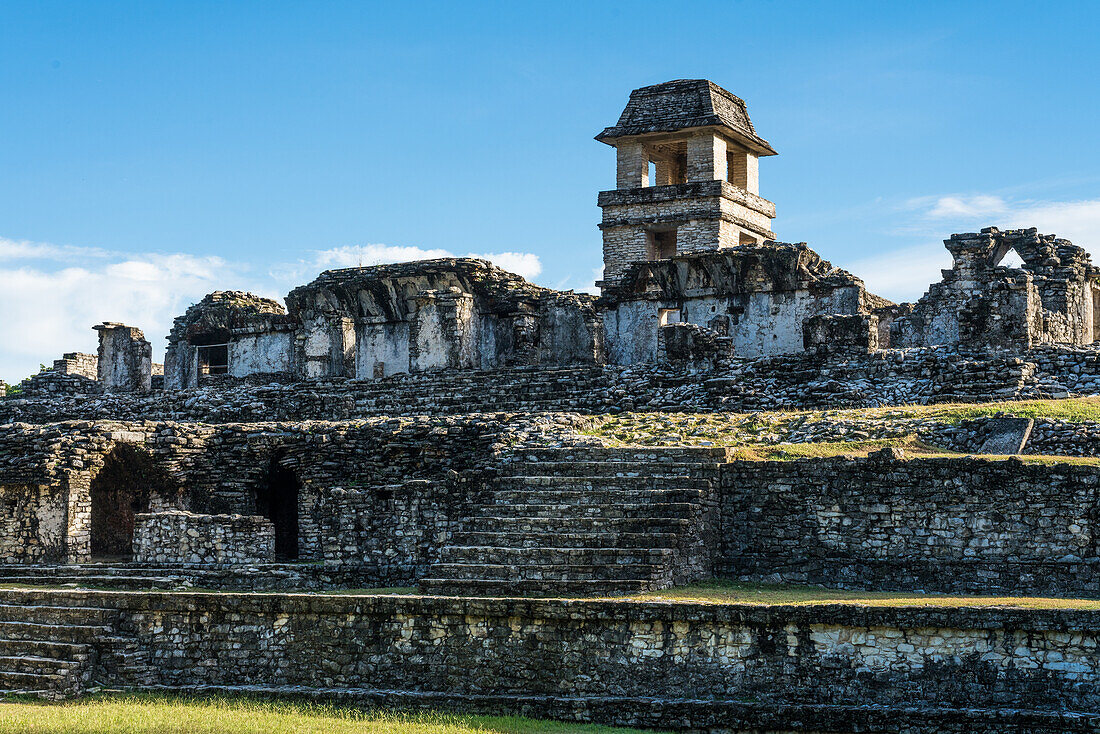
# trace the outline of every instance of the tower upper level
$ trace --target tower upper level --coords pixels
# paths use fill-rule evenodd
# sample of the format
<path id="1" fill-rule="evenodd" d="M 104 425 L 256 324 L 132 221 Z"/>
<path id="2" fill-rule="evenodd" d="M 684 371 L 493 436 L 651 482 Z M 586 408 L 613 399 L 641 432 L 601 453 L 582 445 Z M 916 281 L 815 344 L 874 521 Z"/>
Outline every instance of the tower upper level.
<path id="1" fill-rule="evenodd" d="M 776 237 L 770 229 L 775 205 L 759 196 L 759 158 L 777 154 L 770 144 L 756 133 L 743 100 L 707 80 L 677 80 L 634 90 L 616 125 L 603 130 L 595 139 L 615 147 L 617 156 L 616 190 L 600 192 L 599 203 L 603 211 L 605 282 L 614 282 L 626 266 L 637 261 L 663 259 L 675 254 L 754 244 Z"/>

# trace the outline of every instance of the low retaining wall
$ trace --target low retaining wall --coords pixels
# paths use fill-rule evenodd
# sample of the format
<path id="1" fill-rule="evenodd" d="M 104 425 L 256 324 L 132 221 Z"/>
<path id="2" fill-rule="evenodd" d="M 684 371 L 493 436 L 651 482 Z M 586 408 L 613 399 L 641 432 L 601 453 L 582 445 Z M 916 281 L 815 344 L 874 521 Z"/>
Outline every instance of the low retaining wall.
<path id="1" fill-rule="evenodd" d="M 275 531 L 271 521 L 264 517 L 225 514 L 211 515 L 174 510 L 152 513 L 138 514 L 135 519 L 133 546 L 135 562 L 152 564 L 229 565 L 269 562 L 274 558 Z"/>
<path id="2" fill-rule="evenodd" d="M 820 711 L 821 723 L 843 707 L 866 706 L 900 710 L 970 710 L 955 722 L 971 720 L 984 709 L 1059 720 L 1069 712 L 1100 712 L 1100 611 L 858 607 L 854 606 L 770 607 L 686 603 L 454 598 L 399 596 L 334 596 L 2 591 L 0 598 L 23 604 L 100 606 L 120 610 L 119 628 L 147 658 L 154 685 L 182 688 L 210 685 L 384 690 L 425 700 L 484 697 L 487 702 L 556 700 L 558 706 L 593 711 L 618 700 L 604 720 L 651 725 L 694 726 L 684 712 L 729 709 L 758 712 L 757 725 L 785 710 Z M 104 668 L 97 683 L 129 686 L 126 672 Z M 813 716 L 792 729 L 842 731 L 859 729 L 815 729 Z M 1031 731 L 1071 731 L 1065 726 Z"/>
<path id="3" fill-rule="evenodd" d="M 1026 464 L 1020 461 L 959 458 L 900 460 L 890 449 L 865 459 L 826 459 L 729 463 L 722 473 L 720 575 L 759 580 L 803 582 L 844 587 L 974 593 L 1037 593 L 1064 596 L 1100 594 L 1100 561 L 1096 548 L 1100 531 L 1100 466 Z"/>

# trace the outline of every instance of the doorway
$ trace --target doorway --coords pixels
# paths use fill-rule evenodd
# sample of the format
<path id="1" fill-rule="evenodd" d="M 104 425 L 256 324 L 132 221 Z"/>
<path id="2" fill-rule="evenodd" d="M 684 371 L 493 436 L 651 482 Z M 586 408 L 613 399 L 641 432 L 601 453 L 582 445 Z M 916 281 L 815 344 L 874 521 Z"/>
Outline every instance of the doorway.
<path id="1" fill-rule="evenodd" d="M 256 512 L 270 520 L 274 526 L 275 538 L 275 555 L 278 560 L 296 560 L 299 556 L 299 498 L 301 486 L 295 473 L 281 464 L 276 458 L 272 463 L 266 477 L 261 483 L 256 496 Z"/>
<path id="2" fill-rule="evenodd" d="M 119 445 L 106 456 L 103 466 L 90 483 L 90 547 L 92 559 L 99 561 L 128 561 L 132 558 L 135 515 L 149 511 L 150 497 L 153 490 L 167 485 L 166 477 L 155 465 L 152 459 L 144 450 L 128 445 Z"/>

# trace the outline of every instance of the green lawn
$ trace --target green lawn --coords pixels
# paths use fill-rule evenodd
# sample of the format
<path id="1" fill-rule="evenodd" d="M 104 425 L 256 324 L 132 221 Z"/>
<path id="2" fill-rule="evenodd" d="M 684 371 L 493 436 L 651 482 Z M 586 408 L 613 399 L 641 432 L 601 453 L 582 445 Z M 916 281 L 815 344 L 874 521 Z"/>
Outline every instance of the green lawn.
<path id="1" fill-rule="evenodd" d="M 920 594 L 909 592 L 874 592 L 827 589 L 813 586 L 756 584 L 722 580 L 705 582 L 666 590 L 644 593 L 624 598 L 631 601 L 650 600 L 736 604 L 806 606 L 828 604 L 844 604 L 881 607 L 913 606 L 932 607 L 994 607 L 1028 609 L 1065 609 L 1100 610 L 1100 600 L 1088 599 L 1070 599 L 1039 597 L 975 596 Z"/>
<path id="2" fill-rule="evenodd" d="M 628 733 L 635 730 L 544 721 L 514 717 L 483 717 L 450 715 L 439 713 L 406 715 L 376 712 L 366 712 L 326 705 L 217 696 L 200 698 L 183 696 L 141 695 L 93 696 L 77 700 L 55 703 L 22 700 L 0 705 L 0 733 L 35 732 L 54 734 L 98 734 L 102 732 L 133 734 L 323 734 L 566 734 Z"/>

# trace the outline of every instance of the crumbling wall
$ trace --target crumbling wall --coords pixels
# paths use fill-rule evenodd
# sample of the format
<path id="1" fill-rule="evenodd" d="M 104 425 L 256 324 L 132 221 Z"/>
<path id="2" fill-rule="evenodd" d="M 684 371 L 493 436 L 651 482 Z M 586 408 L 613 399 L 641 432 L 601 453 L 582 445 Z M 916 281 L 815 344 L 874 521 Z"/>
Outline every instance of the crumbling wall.
<path id="1" fill-rule="evenodd" d="M 287 317 L 284 308 L 273 300 L 238 291 L 215 291 L 190 307 L 182 316 L 176 318 L 168 338 L 164 369 L 164 385 L 166 390 L 177 390 L 197 386 L 209 377 L 244 377 L 255 374 L 288 374 L 296 371 L 292 345 L 296 321 Z M 201 374 L 199 352 L 202 347 L 227 344 L 227 362 L 224 375 Z"/>
<path id="2" fill-rule="evenodd" d="M 37 374 L 25 379 L 20 383 L 19 397 L 26 398 L 94 394 L 100 392 L 100 386 L 98 382 L 98 359 L 96 355 L 77 353 L 65 353 L 61 359 L 55 360 L 50 368 L 44 369 Z"/>
<path id="3" fill-rule="evenodd" d="M 213 565 L 220 566 L 270 562 L 274 559 L 275 532 L 271 521 L 261 516 L 223 515 L 206 515 L 177 510 L 140 514 L 136 518 L 133 544 L 134 562 L 161 565 Z"/>
<path id="4" fill-rule="evenodd" d="M 151 683 L 160 686 L 286 686 L 372 689 L 382 703 L 528 713 L 554 710 L 562 718 L 677 729 L 765 731 L 845 732 L 855 720 L 865 731 L 880 731 L 963 732 L 988 730 L 991 719 L 1001 731 L 1083 732 L 1095 729 L 1095 711 L 1100 673 L 1095 610 L 921 607 L 748 605 L 655 601 L 442 598 L 402 595 L 144 594 L 74 591 L 7 591 L 4 596 L 14 605 L 103 607 L 115 610 L 150 665 Z M 109 687 L 126 686 L 131 678 L 108 658 L 97 683 Z"/>
<path id="5" fill-rule="evenodd" d="M 295 289 L 286 297 L 290 314 L 304 326 L 298 342 L 304 377 L 353 376 L 366 380 L 410 372 L 597 363 L 602 357 L 602 333 L 592 297 L 571 293 L 561 293 L 535 286 L 484 261 L 463 258 L 426 261 L 329 271 L 321 274 L 313 283 Z"/>
<path id="6" fill-rule="evenodd" d="M 804 323 L 811 318 L 826 315 L 862 317 L 884 301 L 866 292 L 861 280 L 821 259 L 804 244 L 769 243 L 741 249 L 674 257 L 666 261 L 633 263 L 617 288 L 606 287 L 601 301 L 609 361 L 618 365 L 657 361 L 659 356 L 658 329 L 663 326 L 661 312 L 674 312 L 675 320 L 710 329 L 715 338 L 729 337 L 730 357 L 752 357 L 798 353 L 805 348 Z"/>
<path id="7" fill-rule="evenodd" d="M 957 234 L 943 242 L 954 258 L 953 266 L 913 307 L 911 313 L 896 317 L 891 328 L 890 346 L 898 347 L 951 344 L 975 348 L 988 347 L 1026 349 L 1049 344 L 1085 345 L 1094 342 L 1094 284 L 1100 275 L 1085 250 L 1053 235 L 1040 235 L 1035 228 L 1003 231 L 989 227 L 979 233 Z M 1010 251 L 1015 251 L 1023 261 L 1023 268 L 1004 267 L 1000 263 Z"/>
<path id="8" fill-rule="evenodd" d="M 152 345 L 145 339 L 141 330 L 118 323 L 107 322 L 94 327 L 99 333 L 98 361 L 97 368 L 98 381 L 102 390 L 109 392 L 149 392 L 151 388 L 152 366 Z"/>
<path id="9" fill-rule="evenodd" d="M 436 479 L 414 479 L 387 484 L 344 488 L 340 487 L 322 490 L 319 508 L 321 556 L 327 564 L 338 566 L 369 566 L 377 583 L 393 586 L 410 586 L 425 576 L 431 564 L 439 560 L 439 550 L 446 543 L 457 520 L 459 499 L 447 482 Z"/>

